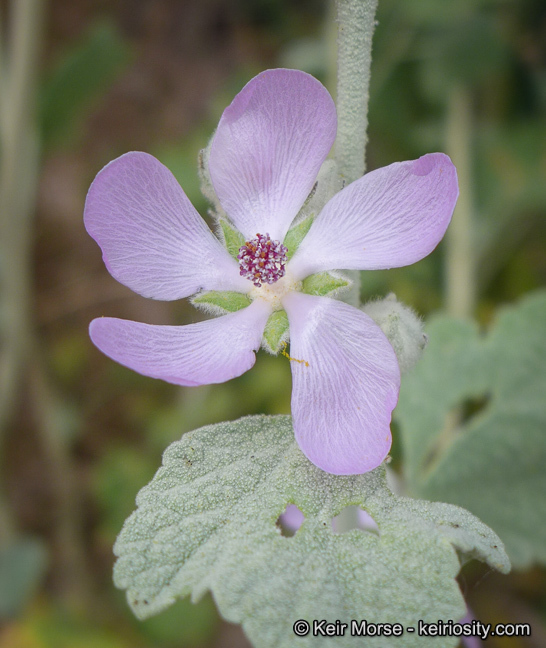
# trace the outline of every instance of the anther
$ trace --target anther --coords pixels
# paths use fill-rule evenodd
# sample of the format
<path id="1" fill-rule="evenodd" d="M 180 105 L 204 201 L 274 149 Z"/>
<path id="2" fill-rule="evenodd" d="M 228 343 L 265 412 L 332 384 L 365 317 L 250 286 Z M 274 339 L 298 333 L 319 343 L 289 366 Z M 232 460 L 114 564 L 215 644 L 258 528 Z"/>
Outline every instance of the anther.
<path id="1" fill-rule="evenodd" d="M 287 248 L 278 241 L 272 240 L 268 234 L 263 235 L 258 233 L 254 239 L 247 241 L 241 246 L 237 257 L 239 261 L 240 271 L 240 275 L 252 281 L 256 287 L 261 287 L 263 283 L 273 284 L 285 275 L 285 265 L 287 261 Z"/>

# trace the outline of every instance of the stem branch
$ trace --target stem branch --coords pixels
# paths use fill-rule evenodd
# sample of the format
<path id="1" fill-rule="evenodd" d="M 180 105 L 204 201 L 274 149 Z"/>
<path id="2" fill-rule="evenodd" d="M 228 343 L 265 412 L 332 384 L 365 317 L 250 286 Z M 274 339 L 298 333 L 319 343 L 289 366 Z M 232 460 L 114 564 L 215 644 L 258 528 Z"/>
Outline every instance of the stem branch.
<path id="1" fill-rule="evenodd" d="M 447 233 L 446 276 L 446 310 L 451 315 L 465 318 L 472 316 L 476 302 L 476 262 L 473 221 L 474 211 L 472 195 L 472 121 L 471 96 L 466 88 L 455 87 L 449 99 L 447 122 L 447 150 L 457 168 L 460 188 L 460 193 L 453 219 Z"/>

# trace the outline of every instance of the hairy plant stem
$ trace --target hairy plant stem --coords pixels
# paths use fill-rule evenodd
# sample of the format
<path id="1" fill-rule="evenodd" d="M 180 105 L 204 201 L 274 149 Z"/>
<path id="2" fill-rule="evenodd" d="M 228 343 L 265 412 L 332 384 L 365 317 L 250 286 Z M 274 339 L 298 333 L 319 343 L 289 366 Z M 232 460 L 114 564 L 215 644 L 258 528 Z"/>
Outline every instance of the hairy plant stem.
<path id="1" fill-rule="evenodd" d="M 454 215 L 446 236 L 447 247 L 446 252 L 445 286 L 446 290 L 446 310 L 452 316 L 466 318 L 472 316 L 476 305 L 476 263 L 475 234 L 473 224 L 474 216 L 472 172 L 472 119 L 471 96 L 467 88 L 456 86 L 451 92 L 448 104 L 446 149 L 457 169 L 460 193 Z"/>
<path id="2" fill-rule="evenodd" d="M 361 177 L 366 172 L 365 155 L 367 140 L 367 120 L 371 66 L 371 51 L 377 5 L 377 0 L 336 0 L 338 29 L 337 46 L 337 95 L 336 99 L 338 122 L 337 135 L 335 145 L 335 157 L 342 186 L 348 184 Z M 350 290 L 342 296 L 342 300 L 355 307 L 360 307 L 360 294 L 361 280 L 359 271 L 347 271 L 345 273 L 353 283 Z M 358 513 L 356 508 L 347 511 L 340 521 L 340 531 L 358 527 Z"/>
<path id="3" fill-rule="evenodd" d="M 335 153 L 339 171 L 346 184 L 350 183 L 362 176 L 365 171 L 365 150 L 367 142 L 367 118 L 369 94 L 372 37 L 375 25 L 375 15 L 377 7 L 377 0 L 337 0 L 338 36 L 338 74 L 337 97 L 338 125 Z"/>
<path id="4" fill-rule="evenodd" d="M 336 0 L 338 27 L 337 72 L 337 98 L 338 128 L 335 146 L 335 157 L 343 184 L 348 184 L 361 177 L 365 171 L 365 151 L 367 140 L 367 119 L 369 92 L 372 38 L 375 25 L 375 14 L 377 7 L 377 0 Z M 351 289 L 344 297 L 344 301 L 355 306 L 360 306 L 360 274 L 357 270 L 346 273 L 353 282 Z"/>

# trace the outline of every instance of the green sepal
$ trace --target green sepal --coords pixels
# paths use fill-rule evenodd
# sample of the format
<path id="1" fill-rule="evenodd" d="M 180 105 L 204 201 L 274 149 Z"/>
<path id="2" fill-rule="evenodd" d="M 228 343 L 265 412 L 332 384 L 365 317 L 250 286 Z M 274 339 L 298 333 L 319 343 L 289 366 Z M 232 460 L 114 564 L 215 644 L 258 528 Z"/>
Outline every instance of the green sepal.
<path id="1" fill-rule="evenodd" d="M 320 296 L 330 296 L 350 286 L 351 282 L 347 279 L 343 277 L 334 275 L 328 272 L 321 272 L 310 276 L 303 280 L 303 292 L 306 294 Z"/>
<path id="2" fill-rule="evenodd" d="M 218 221 L 221 228 L 225 246 L 229 254 L 236 259 L 239 252 L 240 247 L 245 244 L 245 237 L 224 218 L 220 218 Z"/>
<path id="3" fill-rule="evenodd" d="M 247 307 L 251 304 L 251 299 L 245 294 L 236 292 L 224 291 L 209 291 L 200 293 L 193 297 L 191 301 L 193 305 L 207 312 L 215 314 L 221 314 L 235 312 Z"/>
<path id="4" fill-rule="evenodd" d="M 273 313 L 268 320 L 264 332 L 263 341 L 265 349 L 271 353 L 276 355 L 281 351 L 283 344 L 287 341 L 289 325 L 287 314 L 284 310 L 280 310 Z"/>
<path id="5" fill-rule="evenodd" d="M 287 259 L 290 260 L 308 232 L 314 220 L 314 213 L 299 222 L 288 231 L 282 244 L 287 248 Z"/>

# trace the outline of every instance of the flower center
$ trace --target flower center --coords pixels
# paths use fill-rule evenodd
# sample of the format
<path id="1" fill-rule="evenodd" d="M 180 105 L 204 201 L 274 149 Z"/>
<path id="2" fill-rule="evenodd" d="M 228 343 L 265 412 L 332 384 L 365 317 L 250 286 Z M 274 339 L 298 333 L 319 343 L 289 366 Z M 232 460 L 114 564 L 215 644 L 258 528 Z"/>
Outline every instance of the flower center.
<path id="1" fill-rule="evenodd" d="M 264 284 L 272 284 L 276 282 L 285 275 L 285 265 L 287 261 L 287 248 L 278 241 L 272 240 L 269 235 L 256 234 L 256 238 L 247 241 L 241 246 L 237 257 L 239 261 L 240 275 L 252 281 L 254 285 L 259 288 Z"/>

